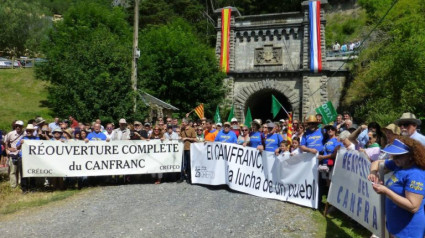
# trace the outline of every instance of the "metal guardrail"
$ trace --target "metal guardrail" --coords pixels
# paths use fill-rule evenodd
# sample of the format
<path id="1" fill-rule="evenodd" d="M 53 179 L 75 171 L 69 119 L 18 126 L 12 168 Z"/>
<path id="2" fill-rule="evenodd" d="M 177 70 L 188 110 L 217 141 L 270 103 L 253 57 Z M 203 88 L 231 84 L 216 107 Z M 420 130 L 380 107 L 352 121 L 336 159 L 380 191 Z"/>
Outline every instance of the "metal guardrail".
<path id="1" fill-rule="evenodd" d="M 326 54 L 327 57 L 347 57 L 351 55 L 357 55 L 360 53 L 357 51 L 344 51 L 346 52 L 342 51 L 327 51 Z"/>
<path id="2" fill-rule="evenodd" d="M 46 60 L 41 58 L 17 58 L 13 60 L 11 59 L 0 59 L 0 69 L 4 69 L 21 68 L 33 68 L 37 63 L 46 62 Z"/>

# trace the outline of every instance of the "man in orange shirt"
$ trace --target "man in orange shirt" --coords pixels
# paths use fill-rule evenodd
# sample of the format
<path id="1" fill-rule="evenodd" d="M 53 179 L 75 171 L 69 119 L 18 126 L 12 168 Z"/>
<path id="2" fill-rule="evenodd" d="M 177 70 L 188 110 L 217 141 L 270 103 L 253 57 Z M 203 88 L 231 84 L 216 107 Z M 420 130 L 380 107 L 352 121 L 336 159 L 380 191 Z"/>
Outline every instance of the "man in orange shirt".
<path id="1" fill-rule="evenodd" d="M 206 130 L 204 131 L 205 141 L 209 141 L 213 142 L 218 133 L 218 130 L 212 128 L 212 125 L 213 123 L 211 119 L 207 119 L 205 123 Z"/>

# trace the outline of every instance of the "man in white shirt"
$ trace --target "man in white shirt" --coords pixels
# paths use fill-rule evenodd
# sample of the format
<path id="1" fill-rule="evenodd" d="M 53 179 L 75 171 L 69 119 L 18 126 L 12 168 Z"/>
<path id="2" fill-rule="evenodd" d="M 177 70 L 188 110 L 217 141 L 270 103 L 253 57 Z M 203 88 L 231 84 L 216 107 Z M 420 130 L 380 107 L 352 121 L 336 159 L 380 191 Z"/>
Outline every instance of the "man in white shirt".
<path id="1" fill-rule="evenodd" d="M 425 146 L 425 136 L 418 132 L 417 131 L 417 127 L 421 124 L 421 120 L 417 119 L 415 115 L 413 113 L 407 112 L 402 114 L 401 118 L 395 121 L 395 124 L 399 126 L 401 131 L 401 135 L 403 136 L 407 136 L 419 142 L 423 145 Z"/>
<path id="2" fill-rule="evenodd" d="M 127 127 L 127 123 L 125 119 L 123 118 L 119 120 L 119 128 L 118 128 L 114 130 L 112 135 L 111 140 L 129 140 L 130 138 L 130 131 Z"/>
<path id="3" fill-rule="evenodd" d="M 5 144 L 5 148 L 8 159 L 9 171 L 10 171 L 9 175 L 10 185 L 12 188 L 16 188 L 19 182 L 19 177 L 23 176 L 18 172 L 18 157 L 19 151 L 17 147 L 17 143 L 23 138 L 24 134 L 23 129 L 22 129 L 24 124 L 23 121 L 19 120 L 15 122 L 14 126 L 14 130 L 8 133 L 6 136 L 4 140 Z"/>

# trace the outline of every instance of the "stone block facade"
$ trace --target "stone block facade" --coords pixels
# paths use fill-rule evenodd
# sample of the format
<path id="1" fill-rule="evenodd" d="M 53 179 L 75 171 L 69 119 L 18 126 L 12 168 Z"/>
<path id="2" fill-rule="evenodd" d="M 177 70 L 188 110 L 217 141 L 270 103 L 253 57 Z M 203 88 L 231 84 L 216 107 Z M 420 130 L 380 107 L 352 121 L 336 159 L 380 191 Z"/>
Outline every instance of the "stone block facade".
<path id="1" fill-rule="evenodd" d="M 314 109 L 330 100 L 337 107 L 339 103 L 342 88 L 346 79 L 345 70 L 341 71 L 335 76 L 335 66 L 328 67 L 326 55 L 325 32 L 326 19 L 325 12 L 327 1 L 321 0 L 321 24 L 322 72 L 318 73 L 313 73 L 309 71 L 310 55 L 308 1 L 302 3 L 302 11 L 285 13 L 248 16 L 242 16 L 236 8 L 231 8 L 232 12 L 230 31 L 229 68 L 228 78 L 224 81 L 227 88 L 227 100 L 230 105 L 235 105 L 235 115 L 240 121 L 244 121 L 245 111 L 253 104 L 258 104 L 256 97 L 264 99 L 265 94 L 270 95 L 270 100 L 264 100 L 264 107 L 271 107 L 271 95 L 277 94 L 286 99 L 283 106 L 294 113 L 294 118 L 302 118 L 307 115 L 316 113 Z M 221 9 L 216 9 L 218 16 L 216 54 L 219 59 L 221 50 Z M 257 116 L 266 119 L 272 117 L 271 113 Z"/>

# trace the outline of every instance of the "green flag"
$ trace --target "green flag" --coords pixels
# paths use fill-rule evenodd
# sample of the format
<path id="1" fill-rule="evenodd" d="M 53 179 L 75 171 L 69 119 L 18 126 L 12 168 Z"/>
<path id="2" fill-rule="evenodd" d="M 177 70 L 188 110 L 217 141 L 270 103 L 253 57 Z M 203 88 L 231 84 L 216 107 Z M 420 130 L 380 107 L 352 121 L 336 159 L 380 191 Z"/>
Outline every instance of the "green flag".
<path id="1" fill-rule="evenodd" d="M 328 102 L 315 109 L 316 113 L 321 114 L 322 116 L 322 122 L 323 124 L 327 124 L 331 122 L 336 120 L 337 114 L 337 113 L 332 104 L 329 100 Z"/>
<path id="2" fill-rule="evenodd" d="M 232 107 L 227 121 L 230 122 L 231 120 L 234 116 L 234 107 L 232 104 Z"/>
<path id="3" fill-rule="evenodd" d="M 252 118 L 251 113 L 249 106 L 248 108 L 245 119 L 245 124 L 248 128 L 252 128 L 251 127 Z"/>
<path id="4" fill-rule="evenodd" d="M 217 123 L 221 123 L 221 120 L 219 112 L 219 107 L 217 104 L 216 111 L 214 117 L 214 122 Z"/>
<path id="5" fill-rule="evenodd" d="M 279 102 L 274 96 L 273 94 L 272 97 L 272 105 L 271 112 L 273 115 L 273 120 L 276 117 L 282 107 L 282 106 Z"/>

